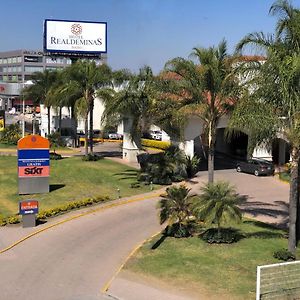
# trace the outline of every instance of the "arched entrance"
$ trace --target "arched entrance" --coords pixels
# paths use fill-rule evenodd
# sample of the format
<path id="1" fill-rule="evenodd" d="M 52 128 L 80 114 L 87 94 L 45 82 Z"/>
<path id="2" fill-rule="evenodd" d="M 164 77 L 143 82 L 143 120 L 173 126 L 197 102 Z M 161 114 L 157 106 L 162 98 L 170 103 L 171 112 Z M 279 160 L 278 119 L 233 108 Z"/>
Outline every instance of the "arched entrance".
<path id="1" fill-rule="evenodd" d="M 290 161 L 290 147 L 289 143 L 284 140 L 280 138 L 277 138 L 273 140 L 272 145 L 272 152 L 273 162 L 278 165 L 282 165 Z"/>

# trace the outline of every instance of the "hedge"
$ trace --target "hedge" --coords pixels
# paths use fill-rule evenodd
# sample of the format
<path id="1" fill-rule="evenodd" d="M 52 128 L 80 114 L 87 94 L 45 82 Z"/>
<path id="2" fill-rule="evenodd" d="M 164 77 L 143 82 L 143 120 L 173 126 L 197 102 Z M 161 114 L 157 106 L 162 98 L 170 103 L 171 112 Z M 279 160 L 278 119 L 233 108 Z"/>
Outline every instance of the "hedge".
<path id="1" fill-rule="evenodd" d="M 144 139 L 142 139 L 142 145 L 146 147 L 155 148 L 163 150 L 167 149 L 171 144 L 170 142 L 154 140 Z"/>
<path id="2" fill-rule="evenodd" d="M 77 201 L 73 201 L 57 207 L 50 209 L 44 210 L 37 214 L 37 220 L 43 220 L 47 218 L 51 217 L 76 209 L 92 205 L 97 203 L 104 202 L 110 200 L 110 198 L 108 197 L 97 196 L 97 197 L 88 198 L 81 200 Z M 4 226 L 8 224 L 15 224 L 20 223 L 21 219 L 22 218 L 18 215 L 14 216 L 12 216 L 4 218 L 5 217 L 0 216 L 0 226 Z"/>

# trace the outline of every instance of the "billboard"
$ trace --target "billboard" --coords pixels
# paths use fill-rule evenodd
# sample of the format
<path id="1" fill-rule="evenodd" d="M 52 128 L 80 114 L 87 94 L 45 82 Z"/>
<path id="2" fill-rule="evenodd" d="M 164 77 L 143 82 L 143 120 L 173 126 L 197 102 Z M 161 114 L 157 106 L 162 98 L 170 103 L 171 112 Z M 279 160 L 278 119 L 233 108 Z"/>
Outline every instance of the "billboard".
<path id="1" fill-rule="evenodd" d="M 107 52 L 107 22 L 92 22 L 80 21 L 58 20 L 54 20 L 46 19 L 44 25 L 44 51 L 46 52 L 55 53 L 95 55 Z"/>
<path id="2" fill-rule="evenodd" d="M 34 200 L 25 200 L 27 201 L 23 201 L 19 202 L 19 214 L 22 215 L 33 214 L 37 214 L 39 209 L 39 205 L 38 201 Z"/>

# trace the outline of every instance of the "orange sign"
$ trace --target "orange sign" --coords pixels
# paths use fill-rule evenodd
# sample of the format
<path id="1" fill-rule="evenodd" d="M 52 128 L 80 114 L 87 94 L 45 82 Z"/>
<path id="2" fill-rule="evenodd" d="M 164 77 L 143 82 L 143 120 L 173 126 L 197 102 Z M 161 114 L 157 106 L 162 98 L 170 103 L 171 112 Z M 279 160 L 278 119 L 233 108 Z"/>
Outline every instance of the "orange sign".
<path id="1" fill-rule="evenodd" d="M 50 145 L 49 140 L 38 135 L 30 135 L 20 139 L 18 142 L 18 149 L 43 149 L 48 148 L 49 150 Z"/>

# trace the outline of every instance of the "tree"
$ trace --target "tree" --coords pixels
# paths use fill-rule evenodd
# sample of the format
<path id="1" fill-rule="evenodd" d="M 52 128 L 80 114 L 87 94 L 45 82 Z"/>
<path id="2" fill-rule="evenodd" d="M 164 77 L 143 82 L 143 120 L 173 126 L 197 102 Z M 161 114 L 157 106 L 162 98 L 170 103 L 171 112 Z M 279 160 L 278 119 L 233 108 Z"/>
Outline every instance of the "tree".
<path id="1" fill-rule="evenodd" d="M 248 62 L 242 65 L 239 69 L 243 74 L 246 79 L 245 83 L 248 87 L 250 92 L 241 99 L 232 115 L 229 125 L 230 128 L 241 130 L 249 135 L 249 144 L 252 148 L 260 144 L 270 145 L 272 139 L 279 136 L 286 140 L 290 143 L 291 165 L 291 177 L 289 203 L 289 251 L 295 253 L 297 241 L 300 234 L 299 183 L 300 135 L 300 61 L 299 57 L 300 53 L 299 43 L 300 39 L 300 10 L 294 8 L 286 1 L 277 1 L 270 7 L 270 13 L 279 15 L 275 34 L 268 36 L 261 32 L 247 35 L 237 46 L 237 50 L 241 51 L 249 44 L 255 45 L 259 49 L 263 49 L 267 56 L 266 60 L 259 62 Z"/>
<path id="2" fill-rule="evenodd" d="M 32 78 L 33 84 L 25 88 L 22 93 L 23 93 L 24 97 L 27 97 L 33 100 L 34 107 L 35 106 L 40 104 L 44 104 L 47 108 L 48 122 L 48 134 L 50 134 L 51 119 L 50 118 L 50 110 L 53 103 L 53 99 L 49 93 L 50 90 L 55 83 L 58 77 L 58 72 L 51 70 L 46 70 L 42 72 L 37 72 L 33 74 Z"/>
<path id="3" fill-rule="evenodd" d="M 167 188 L 166 193 L 163 197 L 159 202 L 159 207 L 160 211 L 159 216 L 160 220 L 160 224 L 167 222 L 169 227 L 173 228 L 175 236 L 185 236 L 190 234 L 188 226 L 188 224 L 192 215 L 191 210 L 192 204 L 194 197 L 193 195 L 189 195 L 190 189 L 183 185 L 181 185 L 178 187 L 175 186 Z"/>
<path id="4" fill-rule="evenodd" d="M 90 152 L 93 153 L 93 116 L 94 102 L 96 95 L 96 90 L 108 86 L 111 82 L 111 69 L 105 64 L 98 66 L 92 61 L 79 60 L 64 70 L 64 74 L 65 82 L 58 91 L 67 97 L 67 99 L 75 103 L 75 108 L 78 114 L 84 118 L 85 126 L 85 155 L 88 156 L 88 139 L 90 143 Z"/>
<path id="5" fill-rule="evenodd" d="M 195 201 L 193 207 L 193 211 L 195 215 L 199 220 L 203 220 L 208 223 L 217 224 L 218 231 L 218 235 L 220 235 L 221 224 L 231 221 L 240 221 L 242 217 L 241 211 L 237 205 L 240 200 L 240 196 L 236 192 L 234 188 L 227 182 L 220 181 L 215 183 L 209 183 L 200 189 L 202 192 L 199 197 L 199 201 Z"/>
<path id="6" fill-rule="evenodd" d="M 151 117 L 150 113 L 155 93 L 153 86 L 154 86 L 155 78 L 150 67 L 146 66 L 141 68 L 138 74 L 131 74 L 125 70 L 113 75 L 115 78 L 113 88 L 98 90 L 98 95 L 102 98 L 105 104 L 105 108 L 102 119 L 103 123 L 108 123 L 112 117 L 118 124 L 125 118 L 132 118 L 132 123 L 130 135 L 132 139 L 136 144 L 138 148 L 141 148 L 141 143 L 140 141 L 143 129 L 150 121 Z"/>
<path id="7" fill-rule="evenodd" d="M 237 79 L 234 75 L 232 65 L 232 59 L 228 56 L 226 43 L 224 39 L 217 48 L 211 47 L 207 49 L 203 48 L 194 48 L 191 56 L 198 60 L 199 64 L 195 63 L 194 61 L 181 58 L 176 58 L 166 63 L 165 72 L 169 72 L 175 75 L 173 78 L 164 80 L 166 81 L 164 92 L 176 96 L 181 105 L 181 113 L 187 115 L 197 115 L 202 121 L 204 126 L 204 130 L 207 134 L 208 140 L 208 181 L 213 183 L 214 177 L 214 156 L 217 124 L 221 116 L 227 113 L 233 105 L 238 95 L 238 88 Z"/>

